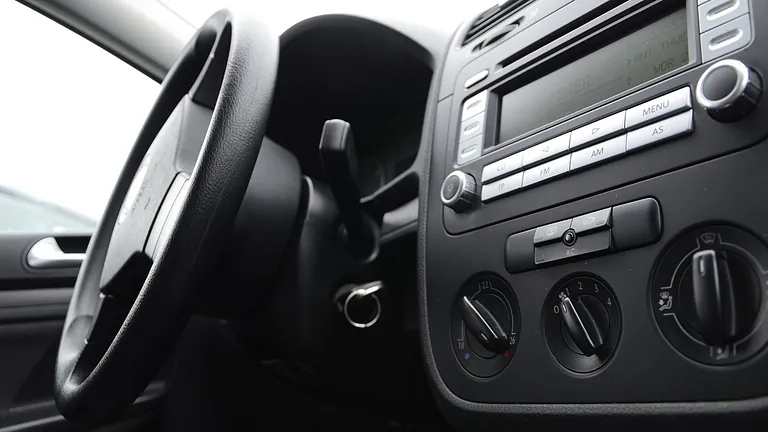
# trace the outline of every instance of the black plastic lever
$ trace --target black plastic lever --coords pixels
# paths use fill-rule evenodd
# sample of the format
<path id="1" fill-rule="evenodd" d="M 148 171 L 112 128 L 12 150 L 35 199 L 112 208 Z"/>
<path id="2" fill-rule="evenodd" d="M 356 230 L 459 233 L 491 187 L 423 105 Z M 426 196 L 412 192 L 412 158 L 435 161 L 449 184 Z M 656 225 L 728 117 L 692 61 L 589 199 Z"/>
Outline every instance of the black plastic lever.
<path id="1" fill-rule="evenodd" d="M 345 230 L 348 244 L 351 255 L 359 259 L 367 259 L 376 254 L 378 240 L 376 226 L 371 219 L 363 210 L 360 200 L 360 194 L 357 181 L 357 165 L 355 148 L 351 125 L 343 120 L 334 119 L 326 121 L 322 133 L 319 147 L 322 164 L 339 209 Z"/>
<path id="2" fill-rule="evenodd" d="M 509 337 L 504 330 L 502 326 L 489 310 L 480 302 L 471 300 L 466 296 L 461 298 L 459 305 L 459 310 L 462 318 L 465 324 L 470 331 L 480 342 L 484 347 L 493 352 L 500 353 L 510 347 Z"/>
<path id="3" fill-rule="evenodd" d="M 735 290 L 728 263 L 723 257 L 718 257 L 714 250 L 704 250 L 694 254 L 692 262 L 693 290 L 694 303 L 702 335 L 707 342 L 720 347 L 737 335 L 737 315 L 735 309 Z"/>
<path id="4" fill-rule="evenodd" d="M 590 296 L 580 296 L 573 301 L 568 297 L 562 297 L 560 305 L 561 315 L 566 328 L 575 344 L 582 352 L 586 356 L 590 356 L 596 353 L 599 348 L 603 346 L 607 330 L 600 327 L 595 315 L 585 303 L 582 298 L 592 300 L 592 303 L 599 303 L 599 301 Z M 603 307 L 596 304 L 591 308 L 598 313 L 598 309 Z"/>

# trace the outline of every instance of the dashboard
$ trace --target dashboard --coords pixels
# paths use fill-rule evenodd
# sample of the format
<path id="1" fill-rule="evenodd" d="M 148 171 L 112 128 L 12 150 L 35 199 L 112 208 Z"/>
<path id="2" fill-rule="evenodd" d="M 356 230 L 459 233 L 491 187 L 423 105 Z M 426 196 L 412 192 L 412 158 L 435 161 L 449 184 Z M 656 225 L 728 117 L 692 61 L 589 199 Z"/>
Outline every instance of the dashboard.
<path id="1" fill-rule="evenodd" d="M 432 56 L 419 44 L 388 26 L 363 18 L 339 15 L 312 18 L 297 25 L 283 35 L 278 80 L 268 136 L 294 153 L 299 158 L 304 174 L 321 180 L 325 179 L 318 155 L 318 146 L 325 121 L 337 118 L 351 123 L 357 152 L 359 183 L 363 197 L 374 193 L 411 167 L 418 152 L 423 119 L 432 71 Z"/>
<path id="2" fill-rule="evenodd" d="M 355 135 L 361 194 L 399 205 L 378 206 L 380 219 L 391 233 L 418 220 L 418 238 L 402 237 L 388 243 L 375 263 L 348 262 L 335 241 L 337 213 L 325 220 L 307 210 L 304 237 L 317 237 L 306 255 L 310 276 L 286 267 L 299 281 L 275 291 L 286 306 L 274 309 L 289 325 L 268 329 L 273 344 L 313 341 L 313 360 L 324 363 L 318 389 L 331 389 L 383 407 L 407 399 L 414 411 L 430 410 L 422 366 L 439 413 L 454 427 L 468 430 L 569 428 L 586 429 L 759 428 L 768 413 L 768 210 L 760 198 L 768 177 L 764 161 L 768 159 L 768 107 L 764 95 L 768 70 L 768 4 L 757 0 L 508 0 L 468 18 L 452 35 L 430 34 L 419 26 L 344 15 L 319 16 L 297 24 L 282 35 L 278 80 L 267 136 L 296 156 L 307 184 L 328 182 L 317 151 L 324 121 L 339 118 L 349 122 Z M 366 334 L 350 328 L 327 304 L 341 282 L 380 277 L 394 289 L 384 308 L 396 312 Z M 144 70 L 168 70 L 178 50 L 158 53 L 153 43 L 145 61 L 123 56 Z M 334 201 L 330 192 L 319 186 L 311 191 L 320 208 Z M 419 333 L 421 360 L 411 345 L 391 336 Z M 143 34 L 106 39 L 147 41 Z M 243 269 L 258 261 L 246 256 Z M 105 26 L 104 32 L 121 30 L 122 26 Z M 419 308 L 411 309 L 415 289 Z M 260 214 L 261 200 L 251 214 Z"/>
<path id="3" fill-rule="evenodd" d="M 716 414 L 730 425 L 750 426 L 768 410 L 768 288 L 768 224 L 760 192 L 767 179 L 762 165 L 768 154 L 768 108 L 763 99 L 768 53 L 762 32 L 768 23 L 768 6 L 763 2 L 743 0 L 537 0 L 504 2 L 466 21 L 455 33 L 432 88 L 424 137 L 426 178 L 421 190 L 419 240 L 422 344 L 438 404 L 451 424 L 468 429 L 578 424 L 645 428 L 706 425 Z"/>

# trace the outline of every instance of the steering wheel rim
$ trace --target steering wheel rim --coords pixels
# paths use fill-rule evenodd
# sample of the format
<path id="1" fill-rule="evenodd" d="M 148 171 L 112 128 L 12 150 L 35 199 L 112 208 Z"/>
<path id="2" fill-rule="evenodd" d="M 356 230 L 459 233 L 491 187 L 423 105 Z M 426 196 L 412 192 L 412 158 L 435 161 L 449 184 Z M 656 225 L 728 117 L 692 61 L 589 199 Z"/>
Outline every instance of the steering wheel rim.
<path id="1" fill-rule="evenodd" d="M 223 10 L 213 15 L 196 33 L 166 77 L 158 97 L 132 149 L 88 249 L 69 306 L 56 361 L 55 398 L 59 410 L 67 419 L 82 424 L 100 423 L 137 398 L 164 363 L 191 314 L 193 300 L 233 224 L 244 195 L 264 137 L 277 74 L 279 41 L 262 25 L 245 16 Z"/>

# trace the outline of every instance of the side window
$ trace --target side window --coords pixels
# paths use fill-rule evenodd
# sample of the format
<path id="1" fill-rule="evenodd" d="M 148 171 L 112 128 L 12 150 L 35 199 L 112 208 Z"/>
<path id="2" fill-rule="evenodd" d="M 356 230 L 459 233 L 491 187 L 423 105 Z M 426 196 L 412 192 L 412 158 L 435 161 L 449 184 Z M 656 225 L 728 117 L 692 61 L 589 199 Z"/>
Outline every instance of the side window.
<path id="1" fill-rule="evenodd" d="M 0 232 L 34 232 L 38 233 L 71 232 L 90 232 L 99 220 L 128 153 L 160 89 L 159 84 L 111 54 L 59 24 L 15 1 L 1 1 L 0 12 L 5 25 L 0 26 L 0 44 L 3 54 L 0 79 Z"/>

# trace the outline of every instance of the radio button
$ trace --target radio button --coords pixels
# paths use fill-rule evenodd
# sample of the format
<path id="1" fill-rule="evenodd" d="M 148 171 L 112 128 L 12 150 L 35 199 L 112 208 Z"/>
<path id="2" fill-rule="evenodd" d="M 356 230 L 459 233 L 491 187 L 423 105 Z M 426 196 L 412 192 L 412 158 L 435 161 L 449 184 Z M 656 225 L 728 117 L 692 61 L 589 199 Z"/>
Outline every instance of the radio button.
<path id="1" fill-rule="evenodd" d="M 627 152 L 652 144 L 658 143 L 693 131 L 693 111 L 690 110 L 686 112 L 650 125 L 634 131 L 629 132 L 627 136 L 626 149 Z"/>
<path id="2" fill-rule="evenodd" d="M 482 150 L 483 136 L 482 134 L 463 142 L 458 145 L 457 158 L 457 163 L 461 165 L 475 159 L 480 156 Z"/>
<path id="3" fill-rule="evenodd" d="M 477 115 L 466 120 L 461 123 L 459 136 L 459 142 L 463 142 L 476 136 L 484 132 L 485 124 L 485 113 L 481 113 Z"/>
<path id="4" fill-rule="evenodd" d="M 571 133 L 570 149 L 574 149 L 581 146 L 616 134 L 624 130 L 625 126 L 625 112 L 623 111 L 593 123 L 575 130 Z"/>
<path id="5" fill-rule="evenodd" d="M 592 164 L 604 161 L 621 155 L 625 153 L 627 135 L 623 135 L 609 140 L 576 152 L 571 153 L 570 170 L 576 170 Z"/>
<path id="6" fill-rule="evenodd" d="M 516 174 L 495 182 L 482 186 L 481 199 L 484 203 L 485 202 L 512 192 L 522 187 L 523 173 L 518 173 Z"/>
<path id="7" fill-rule="evenodd" d="M 722 56 L 733 52 L 747 45 L 752 39 L 751 23 L 749 14 L 745 14 L 740 17 L 706 32 L 700 35 L 702 54 L 702 61 L 705 63 Z"/>
<path id="8" fill-rule="evenodd" d="M 526 187 L 542 181 L 548 180 L 568 172 L 570 163 L 570 155 L 567 155 L 544 164 L 528 169 L 523 172 L 523 179 L 522 186 Z"/>
<path id="9" fill-rule="evenodd" d="M 489 75 L 489 71 L 488 69 L 484 69 L 466 80 L 464 85 L 467 89 L 480 82 L 484 80 Z"/>
<path id="10" fill-rule="evenodd" d="M 516 171 L 522 168 L 523 153 L 516 153 L 484 167 L 482 173 L 482 181 L 483 183 Z"/>
<path id="11" fill-rule="evenodd" d="M 548 159 L 559 155 L 568 152 L 569 148 L 571 133 L 568 133 L 527 149 L 522 154 L 522 166 L 530 166 L 542 160 Z"/>
<path id="12" fill-rule="evenodd" d="M 698 7 L 700 33 L 703 33 L 733 19 L 745 14 L 749 11 L 748 4 L 748 0 L 712 0 Z"/>
<path id="13" fill-rule="evenodd" d="M 485 111 L 486 110 L 488 91 L 484 91 L 468 99 L 464 102 L 462 112 L 461 119 L 465 120 L 470 118 Z"/>
<path id="14" fill-rule="evenodd" d="M 691 94 L 690 89 L 686 87 L 647 102 L 627 110 L 626 115 L 626 127 L 629 128 L 642 125 L 659 118 L 667 117 L 692 108 Z"/>

